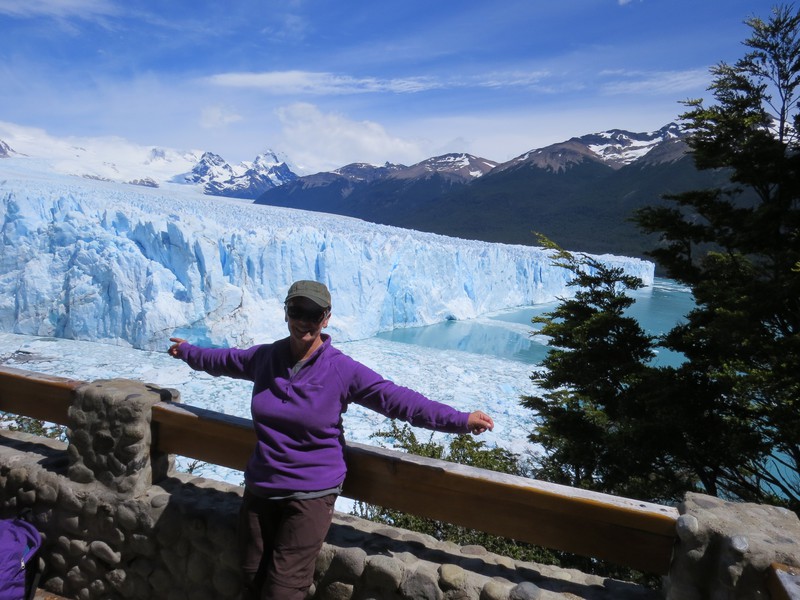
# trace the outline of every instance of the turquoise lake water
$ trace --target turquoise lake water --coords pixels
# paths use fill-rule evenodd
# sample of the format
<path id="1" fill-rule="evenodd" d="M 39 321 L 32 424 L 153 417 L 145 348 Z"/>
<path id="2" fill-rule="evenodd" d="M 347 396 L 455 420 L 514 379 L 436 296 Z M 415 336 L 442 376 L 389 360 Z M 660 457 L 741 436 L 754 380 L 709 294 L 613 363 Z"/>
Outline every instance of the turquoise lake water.
<path id="1" fill-rule="evenodd" d="M 532 364 L 540 363 L 548 351 L 547 340 L 543 336 L 534 334 L 534 326 L 530 320 L 535 316 L 553 310 L 557 302 L 511 310 L 474 320 L 451 321 L 423 327 L 398 329 L 380 334 L 376 337 L 393 341 L 444 350 L 451 349 L 492 356 Z M 693 306 L 693 300 L 688 289 L 670 280 L 657 278 L 652 287 L 628 293 L 636 301 L 629 311 L 630 315 L 636 318 L 647 333 L 657 335 L 665 333 L 678 323 Z M 680 356 L 663 350 L 655 360 L 655 364 L 666 365 L 675 364 L 680 361 Z"/>

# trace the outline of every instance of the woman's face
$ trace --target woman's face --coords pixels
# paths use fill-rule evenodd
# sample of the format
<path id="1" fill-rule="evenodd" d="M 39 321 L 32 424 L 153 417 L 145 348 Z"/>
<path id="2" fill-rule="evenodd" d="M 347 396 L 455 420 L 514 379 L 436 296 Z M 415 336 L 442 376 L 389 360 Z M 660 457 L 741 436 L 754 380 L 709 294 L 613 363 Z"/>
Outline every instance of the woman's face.
<path id="1" fill-rule="evenodd" d="M 306 298 L 299 297 L 290 300 L 286 307 L 286 311 L 285 318 L 288 324 L 290 336 L 296 340 L 307 344 L 312 342 L 319 337 L 322 331 L 328 324 L 330 313 L 321 308 L 314 302 Z"/>

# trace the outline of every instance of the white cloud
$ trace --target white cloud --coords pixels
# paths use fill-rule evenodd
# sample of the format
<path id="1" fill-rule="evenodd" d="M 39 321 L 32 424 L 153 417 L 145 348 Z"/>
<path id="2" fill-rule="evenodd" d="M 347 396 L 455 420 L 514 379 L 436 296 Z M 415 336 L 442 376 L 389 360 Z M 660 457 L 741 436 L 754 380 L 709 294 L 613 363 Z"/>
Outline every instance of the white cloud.
<path id="1" fill-rule="evenodd" d="M 201 113 L 200 124 L 203 128 L 210 129 L 220 128 L 232 123 L 243 120 L 240 115 L 221 106 L 210 106 L 203 109 Z"/>
<path id="2" fill-rule="evenodd" d="M 323 72 L 294 71 L 252 72 L 237 72 L 216 74 L 205 79 L 215 86 L 256 89 L 278 95 L 302 94 L 313 95 L 328 95 L 379 92 L 394 92 L 398 93 L 417 92 L 436 88 L 442 85 L 430 78 L 382 79 L 369 77 L 360 78 Z"/>
<path id="3" fill-rule="evenodd" d="M 607 94 L 673 94 L 695 92 L 707 88 L 710 82 L 710 77 L 708 69 L 692 69 L 694 70 L 680 71 L 645 72 L 606 71 L 599 74 L 604 77 L 610 80 L 601 84 L 602 91 Z"/>
<path id="4" fill-rule="evenodd" d="M 76 17 L 88 20 L 94 16 L 118 14 L 119 10 L 112 2 L 105 0 L 0 0 L 0 14 L 21 18 L 44 17 L 62 18 L 67 17 Z"/>
<path id="5" fill-rule="evenodd" d="M 276 113 L 282 128 L 280 147 L 290 157 L 297 168 L 305 173 L 312 173 L 331 170 L 353 162 L 367 162 L 382 164 L 387 161 L 403 163 L 416 162 L 425 154 L 416 142 L 391 135 L 379 124 L 369 121 L 353 121 L 339 114 L 322 112 L 317 106 L 307 103 L 296 103 L 277 109 Z"/>
<path id="6" fill-rule="evenodd" d="M 551 73 L 547 71 L 523 71 L 496 72 L 477 75 L 461 80 L 452 80 L 452 87 L 498 88 L 541 88 L 544 81 L 551 77 Z"/>
<path id="7" fill-rule="evenodd" d="M 277 39 L 289 42 L 301 41 L 306 38 L 310 25 L 307 18 L 298 14 L 288 13 L 290 14 L 281 15 L 276 12 L 270 11 L 275 23 L 271 23 L 263 29 L 262 34 L 272 39 Z"/>
<path id="8" fill-rule="evenodd" d="M 307 95 L 332 95 L 374 93 L 416 93 L 439 89 L 480 88 L 541 87 L 543 81 L 550 77 L 550 73 L 546 71 L 522 71 L 494 72 L 463 77 L 455 76 L 444 79 L 424 76 L 399 78 L 357 77 L 325 72 L 314 72 L 293 70 L 289 71 L 219 73 L 201 80 L 216 86 L 232 88 L 253 89 L 276 95 L 302 94 Z"/>

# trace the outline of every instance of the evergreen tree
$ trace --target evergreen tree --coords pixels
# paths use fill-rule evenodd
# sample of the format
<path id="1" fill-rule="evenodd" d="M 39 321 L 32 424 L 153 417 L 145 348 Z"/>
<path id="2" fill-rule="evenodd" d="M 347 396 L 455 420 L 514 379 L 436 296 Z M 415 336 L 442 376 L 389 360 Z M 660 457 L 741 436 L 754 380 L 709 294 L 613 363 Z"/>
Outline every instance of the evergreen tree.
<path id="1" fill-rule="evenodd" d="M 748 52 L 733 65 L 721 63 L 712 69 L 714 103 L 708 107 L 701 99 L 686 101 L 687 111 L 681 117 L 696 164 L 701 169 L 723 169 L 730 173 L 730 187 L 698 190 L 669 197 L 673 206 L 642 209 L 635 218 L 644 231 L 661 234 L 661 245 L 650 254 L 665 267 L 668 276 L 690 286 L 698 307 L 687 316 L 687 322 L 669 332 L 665 345 L 686 355 L 687 363 L 676 373 L 675 390 L 688 394 L 687 415 L 710 414 L 719 418 L 719 429 L 707 431 L 707 436 L 724 436 L 726 444 L 716 449 L 710 439 L 696 458 L 707 491 L 752 500 L 787 499 L 794 510 L 800 509 L 800 230 L 800 155 L 798 146 L 800 66 L 800 12 L 785 6 L 774 9 L 768 22 L 754 16 L 746 21 L 752 33 L 744 42 Z M 738 460 L 712 462 L 708 453 L 726 452 Z"/>
<path id="2" fill-rule="evenodd" d="M 540 424 L 529 438 L 545 450 L 538 458 L 535 477 L 564 484 L 656 502 L 674 502 L 694 488 L 716 496 L 726 489 L 720 481 L 763 453 L 764 441 L 753 425 L 751 412 L 727 402 L 718 383 L 705 378 L 689 360 L 676 367 L 656 366 L 651 363 L 656 351 L 664 342 L 646 334 L 635 319 L 625 314 L 634 301 L 625 292 L 642 287 L 642 281 L 585 255 L 574 255 L 564 251 L 545 239 L 543 243 L 555 251 L 556 264 L 572 272 L 571 285 L 579 288 L 574 297 L 562 300 L 556 309 L 533 320 L 543 326 L 539 332 L 550 337 L 553 348 L 531 378 L 544 393 L 523 397 L 520 403 L 536 412 Z"/>
<path id="3" fill-rule="evenodd" d="M 531 378 L 545 393 L 521 398 L 522 405 L 536 412 L 540 423 L 529 439 L 545 449 L 538 461 L 537 477 L 558 483 L 649 500 L 673 499 L 693 486 L 696 478 L 690 469 L 672 456 L 678 445 L 674 442 L 675 430 L 682 421 L 673 404 L 664 401 L 657 379 L 665 372 L 650 365 L 656 343 L 625 310 L 634 302 L 625 292 L 643 287 L 640 279 L 627 275 L 619 268 L 608 267 L 590 256 L 572 254 L 547 244 L 556 250 L 556 264 L 569 270 L 574 275 L 569 285 L 579 287 L 573 298 L 563 299 L 555 310 L 533 319 L 542 326 L 540 333 L 548 336 L 553 347 Z"/>
<path id="4" fill-rule="evenodd" d="M 11 431 L 17 431 L 39 436 L 52 438 L 66 441 L 66 427 L 47 422 L 37 419 L 0 411 L 0 429 L 7 429 Z"/>

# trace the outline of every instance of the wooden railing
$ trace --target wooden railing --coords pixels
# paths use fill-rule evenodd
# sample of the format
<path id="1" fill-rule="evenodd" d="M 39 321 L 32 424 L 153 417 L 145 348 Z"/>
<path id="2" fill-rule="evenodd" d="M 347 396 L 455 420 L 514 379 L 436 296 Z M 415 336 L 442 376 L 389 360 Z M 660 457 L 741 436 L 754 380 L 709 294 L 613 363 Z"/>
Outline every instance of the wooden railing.
<path id="1" fill-rule="evenodd" d="M 461 525 L 521 541 L 601 559 L 655 574 L 668 573 L 675 538 L 676 510 L 670 507 L 612 496 L 484 470 L 350 442 L 346 449 L 348 472 L 343 494 L 347 497 Z M 231 468 L 243 470 L 256 440 L 251 421 L 183 404 L 164 402 L 153 406 L 154 451 L 180 455 Z M 68 410 L 76 390 L 86 382 L 0 366 L 0 410 L 62 425 L 68 425 Z M 773 600 L 800 600 L 800 569 L 775 562 L 766 572 L 768 590 Z"/>
<path id="2" fill-rule="evenodd" d="M 663 574 L 668 571 L 675 534 L 677 512 L 674 508 L 626 499 L 411 455 L 350 442 L 346 450 L 348 473 L 343 494 L 347 497 L 548 547 L 606 560 L 648 572 Z M 243 470 L 255 442 L 252 424 L 249 420 L 186 405 L 165 402 L 154 406 L 152 420 L 156 429 L 156 450 L 188 457 L 236 469 Z M 0 368 L 0 410 L 66 425 L 68 407 L 74 392 L 83 382 L 8 368 Z"/>
<path id="3" fill-rule="evenodd" d="M 407 454 L 400 452 L 349 442 L 346 449 L 348 472 L 343 492 L 347 497 L 422 516 L 441 520 L 498 535 L 587 556 L 604 559 L 645 571 L 663 574 L 669 569 L 677 512 L 674 508 L 615 497 Z M 255 444 L 255 438 L 250 420 L 225 415 L 186 405 L 165 403 L 153 406 L 153 421 L 158 424 L 158 448 L 162 451 L 242 470 Z"/>
<path id="4" fill-rule="evenodd" d="M 675 508 L 597 493 L 406 454 L 356 443 L 348 443 L 346 450 L 348 472 L 343 494 L 350 498 L 452 523 L 525 542 L 605 560 L 651 573 L 666 574 L 669 569 L 678 514 Z M 154 450 L 188 457 L 240 470 L 244 467 L 255 442 L 251 421 L 183 404 L 164 402 L 153 406 Z M 67 411 L 75 392 L 84 382 L 9 368 L 0 367 L 0 410 L 68 426 Z"/>

